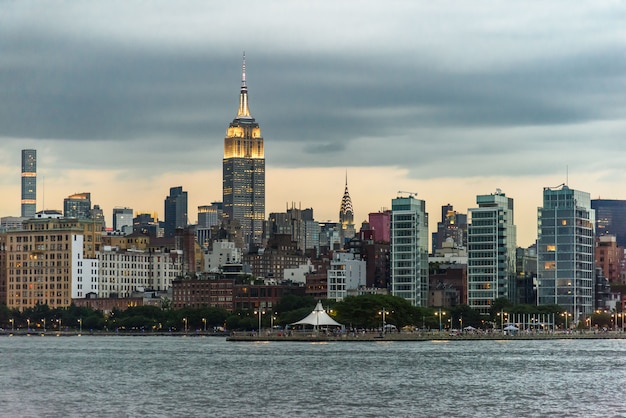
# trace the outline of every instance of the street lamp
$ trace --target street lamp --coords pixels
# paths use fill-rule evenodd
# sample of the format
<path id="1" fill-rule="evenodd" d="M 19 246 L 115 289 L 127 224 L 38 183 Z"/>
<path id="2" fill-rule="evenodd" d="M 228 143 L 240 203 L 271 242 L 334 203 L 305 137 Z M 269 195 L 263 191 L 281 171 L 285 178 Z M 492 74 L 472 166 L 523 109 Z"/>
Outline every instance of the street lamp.
<path id="1" fill-rule="evenodd" d="M 11 325 L 12 332 L 14 332 L 14 319 L 12 318 L 8 321 L 10 321 Z"/>
<path id="2" fill-rule="evenodd" d="M 384 306 L 380 312 L 379 310 L 379 315 L 382 315 L 382 333 L 384 336 L 385 332 L 386 320 L 386 314 L 389 312 L 384 309 Z"/>
<path id="3" fill-rule="evenodd" d="M 274 328 L 274 323 L 275 319 L 277 319 L 278 318 L 274 315 L 278 314 L 275 312 L 273 312 L 271 316 L 271 332 L 273 332 Z"/>
<path id="4" fill-rule="evenodd" d="M 185 334 L 187 331 L 187 318 L 183 318 L 184 330 Z"/>
<path id="5" fill-rule="evenodd" d="M 255 310 L 254 314 L 258 315 L 258 330 L 260 336 L 261 330 L 261 319 L 263 314 L 264 316 L 265 312 L 266 311 L 259 309 L 257 310 Z"/>
<path id="6" fill-rule="evenodd" d="M 46 322 L 45 318 L 42 319 L 43 325 L 43 331 L 45 334 L 46 330 Z"/>
<path id="7" fill-rule="evenodd" d="M 439 319 L 439 332 L 442 332 L 442 316 L 446 314 L 444 310 L 443 313 L 441 308 L 438 308 L 438 312 L 435 312 L 435 315 L 438 315 Z"/>
<path id="8" fill-rule="evenodd" d="M 30 332 L 30 319 L 27 319 L 27 331 Z"/>
<path id="9" fill-rule="evenodd" d="M 79 334 L 82 334 L 82 325 L 83 321 L 81 317 L 79 320 L 78 318 L 79 328 Z"/>
<path id="10" fill-rule="evenodd" d="M 498 312 L 499 317 L 500 315 L 501 323 L 501 332 L 504 333 L 504 315 L 507 315 L 508 318 L 508 313 L 504 313 L 502 308 L 499 314 Z"/>
<path id="11" fill-rule="evenodd" d="M 202 318 L 203 325 L 204 331 L 205 332 L 207 331 L 206 326 L 206 318 Z"/>
<path id="12" fill-rule="evenodd" d="M 564 316 L 565 320 L 565 328 L 567 331 L 568 327 L 568 317 L 572 316 L 572 314 L 566 311 L 562 313 L 561 316 Z"/>
<path id="13" fill-rule="evenodd" d="M 62 329 L 62 320 L 60 317 L 58 320 L 58 329 L 60 333 Z"/>

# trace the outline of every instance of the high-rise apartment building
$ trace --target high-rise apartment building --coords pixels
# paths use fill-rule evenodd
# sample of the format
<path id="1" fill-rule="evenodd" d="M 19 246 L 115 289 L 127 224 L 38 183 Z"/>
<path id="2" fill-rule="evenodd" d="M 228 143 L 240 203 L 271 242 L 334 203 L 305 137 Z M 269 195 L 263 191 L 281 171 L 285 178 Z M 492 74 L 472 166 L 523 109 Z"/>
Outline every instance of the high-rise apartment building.
<path id="1" fill-rule="evenodd" d="M 188 199 L 187 192 L 183 190 L 182 186 L 170 188 L 170 194 L 166 197 L 164 205 L 165 212 L 164 233 L 164 237 L 171 237 L 175 236 L 175 231 L 179 228 L 186 228 L 188 221 Z"/>
<path id="2" fill-rule="evenodd" d="M 591 208 L 595 210 L 596 222 L 596 236 L 611 235 L 615 236 L 618 247 L 626 248 L 626 200 L 595 199 L 591 201 Z"/>
<path id="3" fill-rule="evenodd" d="M 264 143 L 259 125 L 251 115 L 248 104 L 248 94 L 246 82 L 246 67 L 244 54 L 242 69 L 242 82 L 239 101 L 239 107 L 236 118 L 229 125 L 224 142 L 223 175 L 223 209 L 225 217 L 240 223 L 246 245 L 250 248 L 261 243 L 263 236 L 263 224 L 265 220 L 265 170 Z"/>
<path id="4" fill-rule="evenodd" d="M 476 200 L 478 208 L 469 209 L 470 221 L 468 228 L 468 248 L 467 287 L 468 305 L 482 314 L 489 314 L 491 305 L 497 298 L 505 297 L 514 303 L 516 299 L 515 287 L 516 267 L 516 228 L 514 222 L 514 200 L 498 190 L 495 194 L 477 196 Z"/>
<path id="5" fill-rule="evenodd" d="M 429 286 L 428 275 L 428 216 L 426 212 L 425 201 L 415 198 L 412 193 L 407 197 L 399 197 L 392 200 L 391 219 L 391 242 L 390 246 L 391 266 L 391 294 L 409 300 L 413 306 L 427 306 Z"/>
<path id="6" fill-rule="evenodd" d="M 22 150 L 21 159 L 21 217 L 31 218 L 35 216 L 36 210 L 36 170 L 37 166 L 36 161 L 37 159 L 36 150 L 30 149 Z"/>
<path id="7" fill-rule="evenodd" d="M 125 207 L 123 208 L 117 207 L 113 209 L 112 219 L 113 221 L 113 231 L 121 231 L 131 233 L 133 228 L 133 209 Z"/>
<path id="8" fill-rule="evenodd" d="M 579 320 L 591 313 L 594 307 L 594 282 L 595 278 L 594 249 L 595 212 L 591 207 L 590 194 L 572 189 L 565 185 L 554 188 L 545 187 L 543 191 L 543 206 L 538 209 L 538 229 L 537 266 L 538 280 L 537 301 L 539 305 L 559 305 L 573 315 L 574 320 Z"/>

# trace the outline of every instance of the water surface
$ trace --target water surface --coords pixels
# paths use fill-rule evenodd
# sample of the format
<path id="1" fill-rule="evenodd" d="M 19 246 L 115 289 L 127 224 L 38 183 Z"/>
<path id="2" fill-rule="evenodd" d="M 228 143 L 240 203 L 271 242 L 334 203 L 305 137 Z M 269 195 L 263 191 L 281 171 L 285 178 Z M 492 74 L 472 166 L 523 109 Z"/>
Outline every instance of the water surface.
<path id="1" fill-rule="evenodd" d="M 626 340 L 469 341 L 317 343 L 290 342 L 238 343 L 215 337 L 131 337 L 119 336 L 31 337 L 0 337 L 0 416 L 80 417 L 85 416 L 257 416 L 436 417 L 543 417 L 593 417 L 626 416 Z"/>

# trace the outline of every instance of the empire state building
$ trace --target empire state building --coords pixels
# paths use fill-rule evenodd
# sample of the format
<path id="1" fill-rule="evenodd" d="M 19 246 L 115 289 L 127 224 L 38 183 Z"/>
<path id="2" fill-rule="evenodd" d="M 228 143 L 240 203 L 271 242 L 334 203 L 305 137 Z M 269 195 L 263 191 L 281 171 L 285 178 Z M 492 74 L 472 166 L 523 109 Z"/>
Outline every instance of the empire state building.
<path id="1" fill-rule="evenodd" d="M 261 243 L 263 232 L 263 225 L 265 218 L 265 169 L 264 144 L 259 125 L 251 115 L 248 105 L 248 94 L 246 82 L 246 66 L 244 53 L 242 68 L 242 81 L 239 99 L 239 107 L 236 118 L 229 125 L 224 142 L 223 175 L 223 212 L 228 219 L 240 221 L 244 240 L 249 248 Z"/>

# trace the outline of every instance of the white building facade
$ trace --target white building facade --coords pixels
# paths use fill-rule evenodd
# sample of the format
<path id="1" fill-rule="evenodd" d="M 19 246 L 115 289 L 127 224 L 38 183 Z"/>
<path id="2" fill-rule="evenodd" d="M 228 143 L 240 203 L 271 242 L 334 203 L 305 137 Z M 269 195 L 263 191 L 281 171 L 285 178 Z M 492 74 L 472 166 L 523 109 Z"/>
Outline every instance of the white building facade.
<path id="1" fill-rule="evenodd" d="M 341 301 L 347 296 L 349 291 L 353 291 L 366 286 L 366 262 L 352 253 L 335 252 L 331 261 L 330 266 L 327 272 L 327 298 L 337 301 Z"/>
<path id="2" fill-rule="evenodd" d="M 132 297 L 133 292 L 142 292 L 146 290 L 166 291 L 171 288 L 173 280 L 183 274 L 183 262 L 182 251 L 175 251 L 167 252 L 138 250 L 134 249 L 122 250 L 116 247 L 104 246 L 99 255 L 98 297 L 104 298 L 115 297 L 121 298 Z"/>
<path id="3" fill-rule="evenodd" d="M 214 241 L 211 251 L 210 250 L 204 253 L 204 272 L 220 272 L 225 265 L 242 264 L 242 252 L 240 248 L 237 248 L 234 242 L 230 242 L 226 240 Z"/>
<path id="4" fill-rule="evenodd" d="M 100 261 L 99 290 L 98 296 L 104 298 L 116 297 L 121 298 L 130 297 L 133 292 L 143 290 L 150 287 L 151 279 L 150 275 L 151 271 L 151 254 L 146 251 L 138 250 L 121 250 L 116 247 L 104 246 L 99 255 Z"/>
<path id="5" fill-rule="evenodd" d="M 98 294 L 99 284 L 99 259 L 83 258 L 83 251 L 84 235 L 72 235 L 71 253 L 72 267 L 71 298 L 85 298 L 88 293 Z"/>

